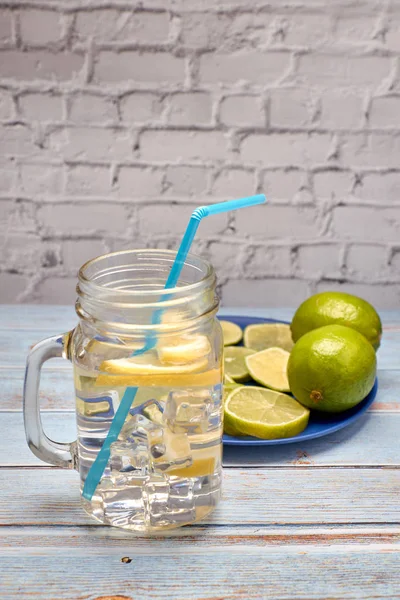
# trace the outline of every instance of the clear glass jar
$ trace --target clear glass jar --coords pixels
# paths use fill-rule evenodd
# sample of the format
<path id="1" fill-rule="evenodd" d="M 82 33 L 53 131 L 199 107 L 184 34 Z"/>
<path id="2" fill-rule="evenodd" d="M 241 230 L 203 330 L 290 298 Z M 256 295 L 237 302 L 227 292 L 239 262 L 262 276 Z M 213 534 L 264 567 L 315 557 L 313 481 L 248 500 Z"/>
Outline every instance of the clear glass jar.
<path id="1" fill-rule="evenodd" d="M 160 250 L 135 250 L 104 255 L 88 262 L 80 269 L 76 310 L 81 322 L 71 333 L 42 342 L 33 349 L 28 360 L 25 394 L 25 420 L 28 443 L 37 456 L 53 464 L 78 467 L 80 475 L 83 506 L 87 512 L 103 523 L 143 532 L 157 531 L 191 523 L 203 518 L 213 510 L 220 498 L 222 439 L 222 332 L 216 317 L 219 302 L 215 292 L 215 274 L 210 264 L 194 255 L 188 255 L 176 288 L 164 290 L 164 286 L 175 257 L 175 252 Z M 33 413 L 38 413 L 37 398 L 38 375 L 42 361 L 62 353 L 72 361 L 74 369 L 78 438 L 72 449 L 47 439 Z M 115 428 L 119 416 L 124 405 L 128 408 L 120 427 Z M 93 473 L 97 470 L 99 482 L 93 486 Z M 90 480 L 92 484 L 92 494 L 85 488 Z M 71 449 L 74 459 L 67 455 Z"/>

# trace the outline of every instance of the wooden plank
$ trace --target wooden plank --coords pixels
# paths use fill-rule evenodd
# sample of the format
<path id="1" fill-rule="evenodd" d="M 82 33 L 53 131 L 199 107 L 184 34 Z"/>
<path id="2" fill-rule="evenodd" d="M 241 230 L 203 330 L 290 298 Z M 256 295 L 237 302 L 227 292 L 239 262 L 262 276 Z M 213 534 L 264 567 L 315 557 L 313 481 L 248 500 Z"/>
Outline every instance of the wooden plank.
<path id="1" fill-rule="evenodd" d="M 4 368 L 25 366 L 27 355 L 31 346 L 45 338 L 69 330 L 66 327 L 57 329 L 49 328 L 30 330 L 20 329 L 13 331 L 8 329 L 0 330 L 0 367 Z M 378 352 L 378 367 L 381 369 L 398 369 L 399 363 L 397 358 L 400 353 L 400 326 L 385 330 L 381 346 Z M 51 364 L 53 369 L 56 363 L 50 362 L 46 366 L 47 369 Z M 0 372 L 0 377 L 2 378 L 6 376 Z"/>
<path id="2" fill-rule="evenodd" d="M 40 555 L 3 556 L 1 567 L 3 573 L 2 600 L 13 600 L 18 597 L 48 600 L 53 597 L 59 600 L 112 600 L 133 600 L 139 598 L 150 598 L 156 600 L 190 600 L 265 599 L 286 600 L 294 598 L 305 598 L 309 600 L 385 598 L 392 600 L 400 595 L 400 581 L 398 575 L 400 552 L 398 547 L 387 547 L 377 544 L 355 548 L 341 547 L 298 546 L 280 548 L 274 547 L 251 547 L 238 543 L 228 548 L 209 548 L 205 551 L 194 544 L 189 548 L 181 548 L 177 543 L 172 552 L 155 553 L 150 549 L 127 553 L 105 549 L 101 554 L 59 549 L 57 553 L 41 551 Z M 130 564 L 120 561 L 124 555 L 131 559 Z"/>
<path id="3" fill-rule="evenodd" d="M 40 392 L 42 410 L 74 410 L 75 405 L 73 384 L 72 367 L 68 362 L 62 363 L 63 369 L 50 368 L 52 363 L 48 362 L 49 368 L 43 370 L 41 379 Z M 379 388 L 377 397 L 370 410 L 374 412 L 393 412 L 400 411 L 400 370 L 378 370 Z M 0 410 L 22 410 L 22 396 L 24 373 L 24 368 L 9 368 L 2 384 L 0 395 Z"/>
<path id="4" fill-rule="evenodd" d="M 74 327 L 77 322 L 77 317 L 73 305 L 29 305 L 21 304 L 19 305 L 2 305 L 0 312 L 0 329 L 43 329 L 56 327 L 53 333 Z M 220 315 L 241 315 L 245 316 L 249 315 L 290 321 L 295 311 L 295 308 L 267 308 L 263 309 L 259 308 L 243 307 L 221 307 L 219 311 Z M 390 325 L 400 325 L 400 310 L 382 310 L 380 314 L 382 321 L 385 326 Z"/>
<path id="5" fill-rule="evenodd" d="M 369 413 L 361 417 L 356 423 L 331 435 L 306 442 L 276 446 L 234 447 L 226 446 L 224 450 L 224 466 L 278 466 L 282 465 L 293 466 L 355 466 L 359 465 L 370 466 L 396 466 L 400 464 L 400 456 L 398 450 L 398 440 L 400 428 L 400 413 Z M 0 453 L 0 466 L 45 466 L 30 451 L 26 444 L 22 416 L 19 412 L 2 412 L 0 422 L 0 437 L 4 451 Z M 42 418 L 45 431 L 49 437 L 58 441 L 71 441 L 77 437 L 74 412 L 44 412 Z"/>
<path id="6" fill-rule="evenodd" d="M 189 548 L 195 543 L 197 549 L 219 546 L 228 548 L 239 543 L 249 546 L 285 546 L 302 545 L 306 546 L 359 545 L 373 544 L 400 545 L 400 526 L 359 526 L 337 525 L 328 527 L 322 526 L 314 527 L 298 525 L 276 527 L 272 525 L 242 526 L 217 525 L 210 527 L 199 523 L 148 537 L 134 535 L 130 532 L 116 527 L 88 526 L 29 526 L 3 526 L 0 541 L 0 549 L 6 553 L 19 554 L 22 550 L 35 555 L 44 549 L 58 551 L 60 547 L 85 550 L 89 553 L 107 553 L 112 549 L 122 552 L 138 551 L 142 548 L 163 553 L 169 548 L 173 551 L 178 541 L 180 546 Z"/>
<path id="7" fill-rule="evenodd" d="M 224 469 L 223 501 L 213 514 L 203 521 L 202 525 L 211 523 L 217 527 L 225 525 L 276 525 L 385 524 L 400 525 L 400 470 L 391 468 L 380 469 L 322 468 L 293 468 L 250 469 Z M 22 525 L 67 525 L 74 526 L 89 525 L 101 527 L 84 512 L 80 505 L 79 494 L 79 478 L 76 472 L 57 469 L 11 469 L 1 468 L 0 473 L 0 524 L 13 526 Z"/>

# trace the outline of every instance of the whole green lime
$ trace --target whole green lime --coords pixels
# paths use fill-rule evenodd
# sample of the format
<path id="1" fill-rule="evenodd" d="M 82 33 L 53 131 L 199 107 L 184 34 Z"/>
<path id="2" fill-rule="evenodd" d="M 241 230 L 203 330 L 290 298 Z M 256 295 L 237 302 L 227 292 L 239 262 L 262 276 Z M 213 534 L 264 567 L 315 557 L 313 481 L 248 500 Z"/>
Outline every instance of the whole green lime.
<path id="1" fill-rule="evenodd" d="M 371 390 L 374 384 L 376 373 L 376 355 L 371 345 L 364 336 L 351 328 L 340 325 L 329 325 L 314 330 L 304 335 L 297 341 L 292 350 L 289 358 L 287 371 L 290 389 L 295 398 L 306 407 L 325 412 L 338 413 L 351 408 L 363 400 Z"/>
<path id="2" fill-rule="evenodd" d="M 382 334 L 382 327 L 380 317 L 372 305 L 359 297 L 339 292 L 323 292 L 312 296 L 303 302 L 296 311 L 291 323 L 292 340 L 296 342 L 306 333 L 320 327 L 331 324 L 340 324 L 351 328 L 363 334 L 377 351 L 379 347 Z"/>

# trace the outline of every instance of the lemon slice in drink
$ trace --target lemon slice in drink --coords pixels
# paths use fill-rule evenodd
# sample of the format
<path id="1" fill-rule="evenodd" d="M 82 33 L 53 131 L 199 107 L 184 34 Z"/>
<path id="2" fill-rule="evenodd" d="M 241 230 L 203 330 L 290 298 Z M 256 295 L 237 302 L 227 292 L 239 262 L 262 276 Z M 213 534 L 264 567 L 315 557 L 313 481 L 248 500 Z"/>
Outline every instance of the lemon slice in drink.
<path id="1" fill-rule="evenodd" d="M 232 346 L 224 347 L 224 363 L 225 375 L 238 382 L 246 382 L 250 377 L 249 372 L 245 362 L 245 357 L 255 352 L 248 348 Z"/>
<path id="2" fill-rule="evenodd" d="M 290 390 L 287 374 L 287 366 L 290 353 L 280 348 L 273 347 L 245 357 L 246 365 L 252 378 L 259 383 L 264 386 L 280 392 L 289 392 Z"/>
<path id="3" fill-rule="evenodd" d="M 163 386 L 161 387 L 215 385 L 221 382 L 222 377 L 221 368 L 208 368 L 208 362 L 207 358 L 197 360 L 186 364 L 169 366 L 161 365 L 154 356 L 149 353 L 145 355 L 129 358 L 103 361 L 100 366 L 100 372 L 96 380 L 96 386 L 106 386 L 110 385 L 117 386 Z"/>
<path id="4" fill-rule="evenodd" d="M 211 346 L 207 337 L 202 335 L 186 336 L 175 337 L 169 340 L 160 341 L 157 346 L 157 352 L 159 360 L 163 364 L 183 364 L 203 358 L 209 354 L 211 350 Z"/>
<path id="5" fill-rule="evenodd" d="M 276 439 L 292 437 L 302 432 L 307 427 L 310 411 L 288 395 L 262 388 L 250 386 L 243 386 L 231 391 L 225 403 L 225 411 L 224 416 L 226 425 L 230 431 L 240 432 L 241 435 L 248 435 L 263 439 Z"/>
<path id="6" fill-rule="evenodd" d="M 223 332 L 223 336 L 224 346 L 234 345 L 240 342 L 243 336 L 243 332 L 241 328 L 236 324 L 232 322 L 224 320 L 219 320 Z"/>
<path id="7" fill-rule="evenodd" d="M 278 347 L 287 351 L 291 350 L 294 344 L 292 339 L 290 327 L 288 324 L 280 323 L 264 323 L 260 324 L 253 324 L 246 327 L 244 331 L 244 344 L 247 348 L 251 348 L 256 351 L 260 351 L 272 347 Z"/>

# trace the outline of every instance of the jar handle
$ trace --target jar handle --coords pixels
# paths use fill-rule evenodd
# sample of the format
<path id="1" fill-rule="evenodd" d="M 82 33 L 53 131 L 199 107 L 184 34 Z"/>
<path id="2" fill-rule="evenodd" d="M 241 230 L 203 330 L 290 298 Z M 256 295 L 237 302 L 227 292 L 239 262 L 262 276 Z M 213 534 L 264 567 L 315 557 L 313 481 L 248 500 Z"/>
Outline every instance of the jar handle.
<path id="1" fill-rule="evenodd" d="M 28 355 L 24 382 L 23 405 L 25 432 L 28 445 L 31 450 L 39 459 L 50 464 L 65 468 L 77 468 L 77 442 L 67 443 L 56 442 L 47 437 L 43 429 L 40 412 L 39 389 L 41 370 L 43 363 L 49 359 L 56 357 L 62 357 L 69 360 L 69 345 L 72 332 L 68 332 L 63 334 L 50 337 L 43 340 L 32 347 Z"/>

